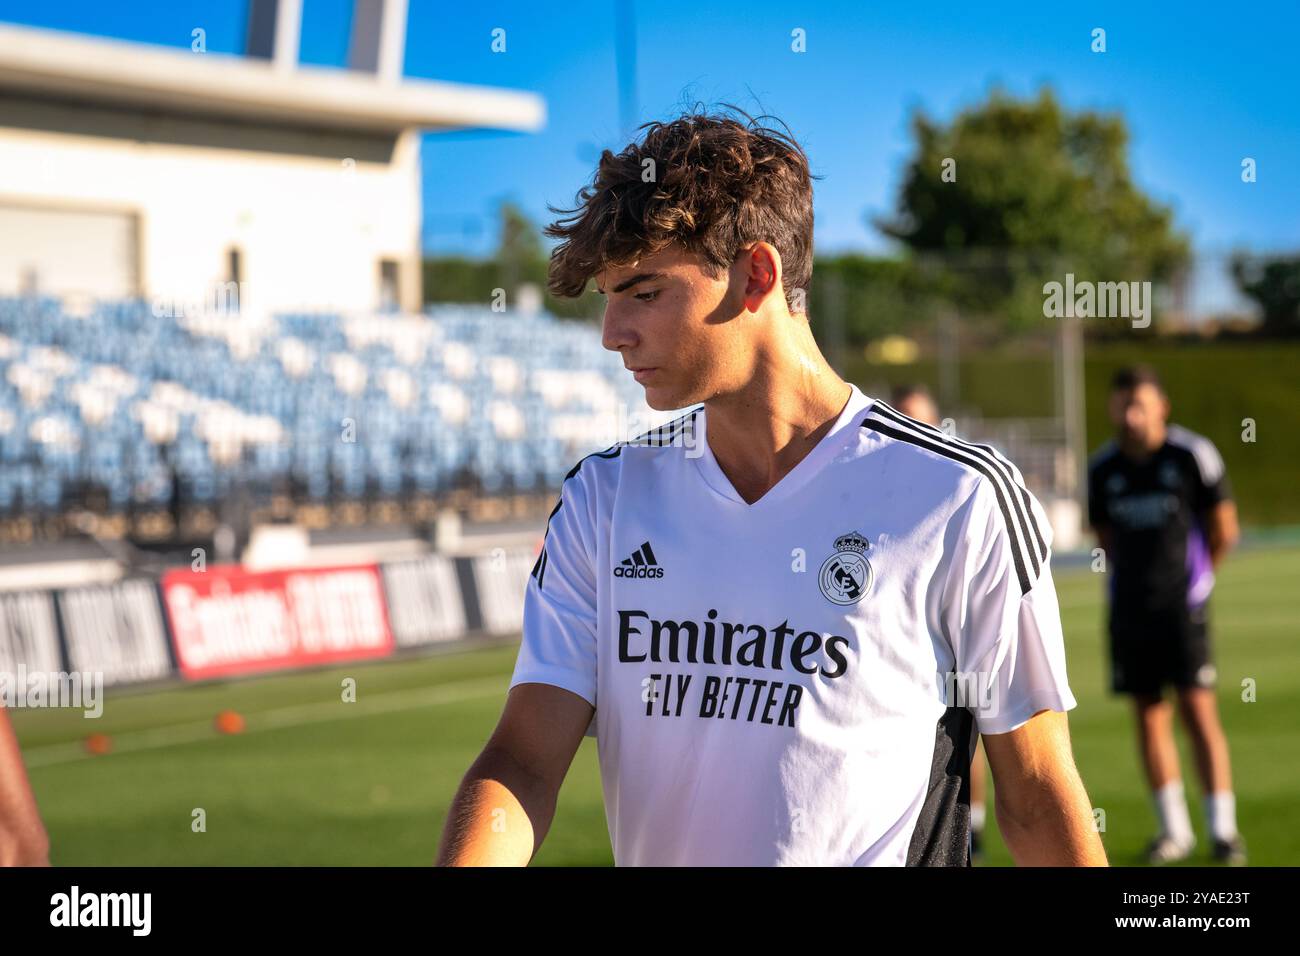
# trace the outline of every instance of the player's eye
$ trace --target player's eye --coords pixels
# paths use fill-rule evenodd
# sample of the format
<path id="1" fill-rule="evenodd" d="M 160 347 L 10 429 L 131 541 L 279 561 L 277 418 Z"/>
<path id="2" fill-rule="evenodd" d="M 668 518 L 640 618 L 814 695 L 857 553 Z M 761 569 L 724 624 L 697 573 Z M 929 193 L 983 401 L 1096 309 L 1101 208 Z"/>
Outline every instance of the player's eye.
<path id="1" fill-rule="evenodd" d="M 654 300 L 659 294 L 659 290 L 649 292 L 639 293 L 634 296 L 638 300 L 649 302 Z"/>

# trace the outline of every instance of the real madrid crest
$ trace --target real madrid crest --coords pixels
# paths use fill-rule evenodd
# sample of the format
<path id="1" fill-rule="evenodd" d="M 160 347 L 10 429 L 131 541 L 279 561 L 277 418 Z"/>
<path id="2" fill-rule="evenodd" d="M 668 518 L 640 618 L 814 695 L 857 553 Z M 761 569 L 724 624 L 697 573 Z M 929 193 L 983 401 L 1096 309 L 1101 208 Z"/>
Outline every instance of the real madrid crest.
<path id="1" fill-rule="evenodd" d="M 857 531 L 852 531 L 837 538 L 834 543 L 836 550 L 821 566 L 818 577 L 820 589 L 826 598 L 837 605 L 848 605 L 856 603 L 870 590 L 874 579 L 874 572 L 866 556 L 872 547 L 868 539 Z"/>

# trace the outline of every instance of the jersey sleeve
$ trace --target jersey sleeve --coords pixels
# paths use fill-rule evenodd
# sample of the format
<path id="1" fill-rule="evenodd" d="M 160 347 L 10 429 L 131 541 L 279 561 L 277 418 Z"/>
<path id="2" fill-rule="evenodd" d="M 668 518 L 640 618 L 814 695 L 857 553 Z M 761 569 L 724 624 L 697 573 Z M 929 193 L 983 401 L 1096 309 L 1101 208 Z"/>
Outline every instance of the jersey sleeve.
<path id="1" fill-rule="evenodd" d="M 582 474 L 576 468 L 562 485 L 559 501 L 547 524 L 543 546 L 526 584 L 522 641 L 509 687 L 524 683 L 545 683 L 566 689 L 597 706 L 597 591 L 594 570 L 594 520 Z"/>
<path id="2" fill-rule="evenodd" d="M 958 673 L 967 686 L 978 689 L 978 699 L 952 702 L 972 710 L 979 733 L 998 734 L 1013 731 L 1044 709 L 1065 712 L 1077 705 L 1068 683 L 1059 607 L 1049 564 L 1051 532 L 1044 510 L 1034 497 L 1018 485 L 998 489 L 989 481 L 981 481 L 967 504 L 948 577 L 943 614 Z"/>
<path id="3" fill-rule="evenodd" d="M 1197 436 L 1192 445 L 1193 458 L 1195 463 L 1194 474 L 1194 508 L 1200 515 L 1222 502 L 1231 498 L 1231 491 L 1223 461 L 1215 445 L 1208 439 Z"/>

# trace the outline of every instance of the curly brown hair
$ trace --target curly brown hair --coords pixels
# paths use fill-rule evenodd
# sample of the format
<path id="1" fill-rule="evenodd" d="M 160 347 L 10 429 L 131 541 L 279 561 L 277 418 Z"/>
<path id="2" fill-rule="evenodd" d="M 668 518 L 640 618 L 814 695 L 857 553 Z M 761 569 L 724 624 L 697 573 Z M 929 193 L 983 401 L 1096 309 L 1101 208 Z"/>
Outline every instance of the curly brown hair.
<path id="1" fill-rule="evenodd" d="M 674 242 L 704 258 L 704 272 L 715 280 L 723 276 L 745 244 L 766 240 L 781 254 L 784 296 L 794 312 L 794 289 L 808 290 L 813 267 L 813 180 L 805 153 L 782 122 L 783 132 L 761 124 L 759 120 L 728 104 L 727 109 L 740 114 L 745 122 L 722 113 L 688 112 L 671 121 L 643 123 L 644 136 L 616 155 L 604 149 L 591 184 L 578 191 L 574 209 L 547 208 L 565 216 L 545 228 L 545 235 L 563 240 L 551 254 L 548 285 L 555 295 L 572 299 L 581 295 L 592 277 L 610 266 L 622 266 L 660 251 Z"/>

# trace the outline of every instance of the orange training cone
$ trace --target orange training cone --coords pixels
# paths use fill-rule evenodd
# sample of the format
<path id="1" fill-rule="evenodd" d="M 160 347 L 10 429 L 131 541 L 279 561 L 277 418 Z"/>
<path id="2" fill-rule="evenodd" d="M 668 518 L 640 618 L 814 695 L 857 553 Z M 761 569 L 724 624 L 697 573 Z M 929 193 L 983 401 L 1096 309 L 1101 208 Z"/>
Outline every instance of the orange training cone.
<path id="1" fill-rule="evenodd" d="M 215 728 L 219 733 L 228 734 L 235 734 L 242 733 L 245 728 L 244 718 L 239 713 L 232 710 L 223 710 L 217 714 L 214 723 Z"/>

